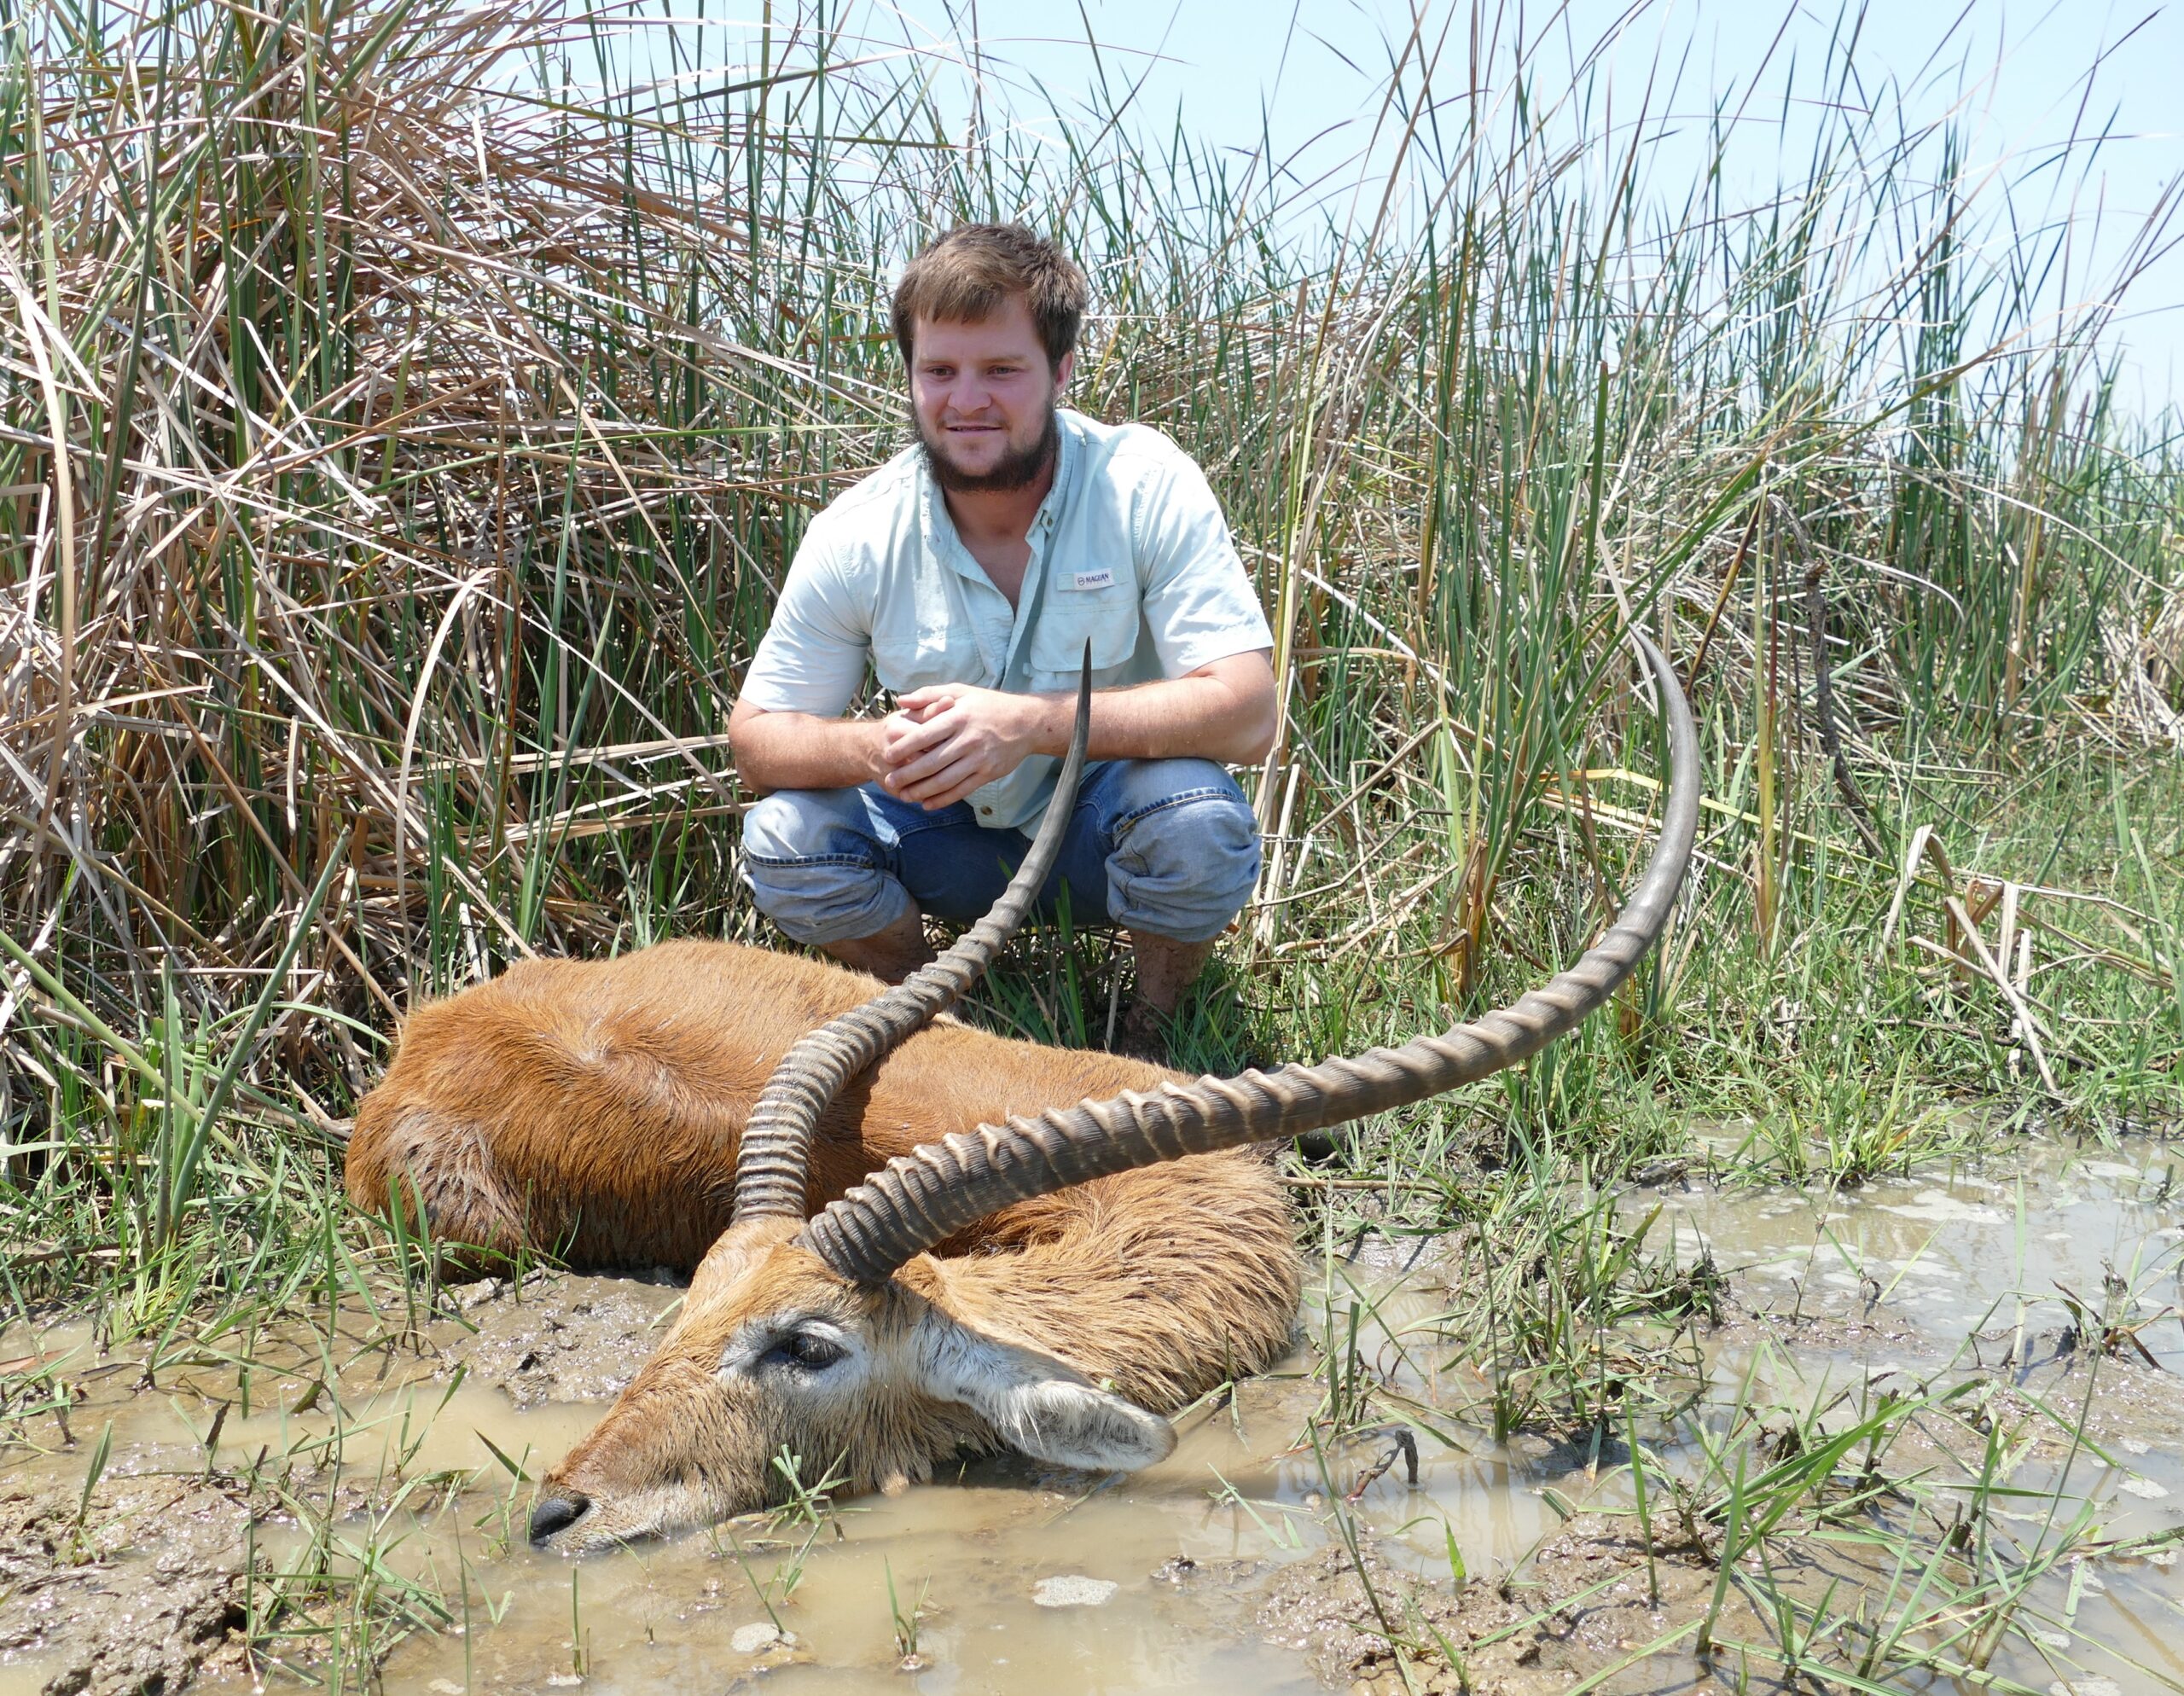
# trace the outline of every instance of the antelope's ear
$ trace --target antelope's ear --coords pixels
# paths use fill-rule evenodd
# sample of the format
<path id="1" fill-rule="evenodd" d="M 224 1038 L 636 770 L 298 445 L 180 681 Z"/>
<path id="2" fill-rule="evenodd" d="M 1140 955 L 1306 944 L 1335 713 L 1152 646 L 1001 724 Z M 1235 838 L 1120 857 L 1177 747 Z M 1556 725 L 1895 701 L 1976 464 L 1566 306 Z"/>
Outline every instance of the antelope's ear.
<path id="1" fill-rule="evenodd" d="M 1094 1385 L 1062 1362 L 1028 1349 L 979 1336 L 952 1321 L 942 1320 L 924 1350 L 927 1390 L 941 1397 L 967 1405 L 985 1420 L 1011 1448 L 1038 1460 L 1087 1471 L 1136 1471 L 1153 1465 L 1171 1454 L 1176 1439 L 1167 1421 Z"/>

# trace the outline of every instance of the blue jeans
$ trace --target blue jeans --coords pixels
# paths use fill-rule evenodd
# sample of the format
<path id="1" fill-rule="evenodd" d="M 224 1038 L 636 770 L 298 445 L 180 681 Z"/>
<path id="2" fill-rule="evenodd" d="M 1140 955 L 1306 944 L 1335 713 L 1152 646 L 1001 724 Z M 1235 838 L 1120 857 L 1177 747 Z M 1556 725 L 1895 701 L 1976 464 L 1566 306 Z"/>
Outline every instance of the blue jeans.
<path id="1" fill-rule="evenodd" d="M 966 802 L 931 812 L 868 784 L 859 788 L 778 792 L 756 803 L 744 816 L 741 872 L 759 909 L 793 939 L 818 945 L 870 936 L 916 910 L 967 924 L 989 909 L 1030 844 L 1026 833 L 980 828 Z M 1207 941 L 1223 931 L 1246 902 L 1258 877 L 1261 854 L 1254 816 L 1234 781 L 1220 766 L 1196 759 L 1105 761 L 1087 766 L 1060 854 L 1035 910 L 1052 917 L 1066 886 L 1072 924 L 1114 924 L 1186 942 Z"/>

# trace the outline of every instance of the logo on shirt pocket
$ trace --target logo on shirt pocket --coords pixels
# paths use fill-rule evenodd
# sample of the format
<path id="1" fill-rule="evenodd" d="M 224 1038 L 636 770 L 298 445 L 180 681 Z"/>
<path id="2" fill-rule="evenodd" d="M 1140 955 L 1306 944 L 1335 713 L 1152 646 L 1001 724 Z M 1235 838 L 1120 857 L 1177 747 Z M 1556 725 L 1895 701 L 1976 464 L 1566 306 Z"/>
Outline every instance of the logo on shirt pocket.
<path id="1" fill-rule="evenodd" d="M 1091 591 L 1112 588 L 1116 581 L 1112 566 L 1102 566 L 1093 570 L 1073 572 L 1068 588 L 1074 591 Z"/>

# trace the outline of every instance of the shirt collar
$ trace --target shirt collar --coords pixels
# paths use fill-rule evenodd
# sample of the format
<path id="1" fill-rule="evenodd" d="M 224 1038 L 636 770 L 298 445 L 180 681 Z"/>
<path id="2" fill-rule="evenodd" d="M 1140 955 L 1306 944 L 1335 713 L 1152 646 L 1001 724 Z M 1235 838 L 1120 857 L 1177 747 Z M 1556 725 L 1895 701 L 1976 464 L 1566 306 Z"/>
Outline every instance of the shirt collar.
<path id="1" fill-rule="evenodd" d="M 1058 522 L 1069 498 L 1080 457 L 1079 433 L 1076 427 L 1077 416 L 1072 409 L 1057 408 L 1058 443 L 1056 469 L 1053 483 L 1032 521 L 1035 531 L 1042 527 L 1050 531 Z"/>

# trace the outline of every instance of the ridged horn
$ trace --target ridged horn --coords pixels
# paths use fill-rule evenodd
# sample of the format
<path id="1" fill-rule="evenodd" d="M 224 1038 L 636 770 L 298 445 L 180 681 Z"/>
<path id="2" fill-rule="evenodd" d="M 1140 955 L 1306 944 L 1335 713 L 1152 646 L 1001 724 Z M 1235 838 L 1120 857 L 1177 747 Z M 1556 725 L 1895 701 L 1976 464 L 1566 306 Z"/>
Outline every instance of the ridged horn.
<path id="1" fill-rule="evenodd" d="M 737 1160 L 732 1223 L 765 1216 L 804 1218 L 810 1147 L 818 1118 L 845 1084 L 951 1006 L 985 973 L 1003 943 L 1019 927 L 1057 859 L 1086 758 L 1091 689 L 1090 646 L 1086 643 L 1072 741 L 1036 836 L 1012 879 L 989 912 L 940 956 L 897 985 L 802 1037 L 788 1048 L 763 1090 L 741 1135 Z"/>
<path id="2" fill-rule="evenodd" d="M 1611 929 L 1572 965 L 1513 1004 L 1438 1035 L 1309 1067 L 1291 1066 L 1136 1092 L 954 1134 L 898 1157 L 813 1218 L 798 1239 L 839 1275 L 865 1284 L 883 1282 L 904 1263 L 1004 1205 L 1103 1176 L 1182 1157 L 1289 1136 L 1421 1101 L 1503 1069 L 1535 1054 L 1603 1006 L 1665 927 L 1693 848 L 1699 797 L 1699 757 L 1693 715 L 1670 666 L 1648 638 L 1630 633 L 1656 680 L 1669 732 L 1671 776 L 1659 840 L 1646 870 Z"/>

